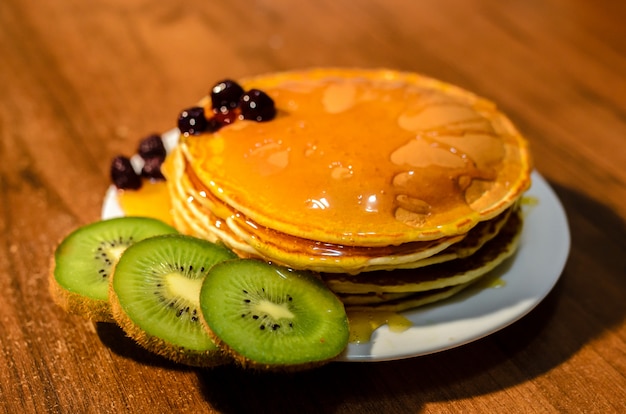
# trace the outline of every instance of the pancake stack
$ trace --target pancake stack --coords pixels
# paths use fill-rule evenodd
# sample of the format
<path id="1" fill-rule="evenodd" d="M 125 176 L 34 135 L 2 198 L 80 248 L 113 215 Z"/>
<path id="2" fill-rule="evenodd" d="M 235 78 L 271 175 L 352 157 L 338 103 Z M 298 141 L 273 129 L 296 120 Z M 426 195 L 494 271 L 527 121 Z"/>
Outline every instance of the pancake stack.
<path id="1" fill-rule="evenodd" d="M 192 135 L 183 135 L 163 166 L 171 199 L 173 220 L 180 231 L 216 242 L 222 242 L 242 257 L 254 257 L 293 268 L 315 271 L 349 308 L 403 310 L 449 297 L 488 273 L 514 253 L 522 226 L 519 208 L 521 197 L 530 184 L 531 162 L 527 142 L 492 102 L 457 87 L 413 73 L 382 70 L 315 69 L 305 71 L 277 73 L 242 80 L 238 83 L 246 90 L 260 89 L 273 99 L 278 113 L 271 121 L 259 122 L 240 119 L 215 131 Z M 211 110 L 209 97 L 200 104 Z"/>

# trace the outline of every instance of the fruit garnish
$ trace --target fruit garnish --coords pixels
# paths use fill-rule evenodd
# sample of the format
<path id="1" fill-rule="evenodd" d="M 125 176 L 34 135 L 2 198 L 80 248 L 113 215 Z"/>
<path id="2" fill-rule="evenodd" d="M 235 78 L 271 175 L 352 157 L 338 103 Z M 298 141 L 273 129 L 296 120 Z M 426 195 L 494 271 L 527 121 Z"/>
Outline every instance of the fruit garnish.
<path id="1" fill-rule="evenodd" d="M 263 91 L 256 89 L 251 89 L 242 96 L 239 104 L 241 115 L 243 119 L 252 120 L 259 122 L 269 121 L 275 117 L 276 113 L 275 105 L 273 99 Z"/>
<path id="2" fill-rule="evenodd" d="M 227 112 L 237 107 L 241 98 L 244 94 L 244 89 L 236 82 L 228 78 L 217 83 L 211 90 L 210 97 L 211 97 L 212 107 L 216 112 Z"/>
<path id="3" fill-rule="evenodd" d="M 143 164 L 141 175 L 146 178 L 157 180 L 165 180 L 165 178 L 161 171 L 161 166 L 165 158 L 156 157 L 152 157 L 144 160 L 144 166 Z"/>
<path id="4" fill-rule="evenodd" d="M 222 262 L 214 266 L 205 278 L 200 295 L 200 305 L 203 321 L 215 343 L 242 365 L 246 367 L 275 370 L 296 370 L 313 367 L 329 361 L 339 355 L 348 344 L 349 334 L 348 320 L 342 302 L 318 279 L 310 273 L 292 270 L 251 259 L 241 259 Z"/>
<path id="5" fill-rule="evenodd" d="M 205 115 L 204 107 L 195 106 L 184 110 L 179 114 L 178 123 L 178 127 L 183 135 L 196 135 L 206 131 L 208 124 Z"/>
<path id="6" fill-rule="evenodd" d="M 134 169 L 129 158 L 121 155 L 114 158 L 111 163 L 110 170 L 110 177 L 113 184 L 119 189 L 128 189 L 137 190 L 142 186 L 141 178 Z"/>
<path id="7" fill-rule="evenodd" d="M 151 134 L 141 140 L 137 152 L 138 155 L 145 160 L 152 158 L 158 158 L 164 160 L 166 156 L 166 150 L 161 137 L 159 134 Z"/>
<path id="8" fill-rule="evenodd" d="M 95 222 L 77 229 L 64 238 L 55 251 L 49 287 L 55 302 L 68 312 L 98 321 L 113 321 L 108 300 L 108 285 L 110 276 L 120 256 L 131 245 L 150 236 L 178 233 L 176 229 L 158 220 L 138 217 L 125 217 Z"/>
<path id="9" fill-rule="evenodd" d="M 261 369 L 292 371 L 315 367 L 332 360 L 346 348 L 349 336 L 348 321 L 344 306 L 334 294 L 314 275 L 250 259 L 241 259 L 222 245 L 177 233 L 175 229 L 156 219 L 137 217 L 123 217 L 96 222 L 77 229 L 62 241 L 55 251 L 50 278 L 50 292 L 56 303 L 68 312 L 96 321 L 117 323 L 127 335 L 148 351 L 186 365 L 209 367 L 235 360 L 243 366 Z"/>
<path id="10" fill-rule="evenodd" d="M 110 301 L 114 319 L 130 337 L 147 350 L 183 364 L 198 366 L 213 366 L 226 360 L 208 335 L 200 320 L 199 298 L 201 286 L 205 276 L 216 263 L 235 258 L 235 254 L 222 246 L 199 239 L 181 235 L 167 235 L 149 238 L 134 244 L 124 251 L 117 264 L 110 283 Z"/>
<path id="11" fill-rule="evenodd" d="M 212 133 L 227 125 L 231 124 L 238 119 L 252 120 L 262 122 L 273 119 L 276 115 L 276 109 L 273 99 L 263 91 L 256 89 L 252 89 L 246 92 L 236 81 L 226 79 L 217 83 L 211 90 L 211 108 L 210 113 L 206 113 L 204 107 L 196 106 L 185 109 L 179 113 L 177 124 L 179 130 L 184 136 L 197 135 L 206 132 Z M 138 190 L 142 185 L 141 177 L 157 180 L 165 180 L 160 168 L 166 156 L 166 149 L 160 135 L 155 133 L 147 136 L 140 141 L 137 153 L 144 161 L 140 174 L 135 171 L 129 157 L 119 156 L 112 160 L 110 171 L 111 182 L 119 189 Z"/>

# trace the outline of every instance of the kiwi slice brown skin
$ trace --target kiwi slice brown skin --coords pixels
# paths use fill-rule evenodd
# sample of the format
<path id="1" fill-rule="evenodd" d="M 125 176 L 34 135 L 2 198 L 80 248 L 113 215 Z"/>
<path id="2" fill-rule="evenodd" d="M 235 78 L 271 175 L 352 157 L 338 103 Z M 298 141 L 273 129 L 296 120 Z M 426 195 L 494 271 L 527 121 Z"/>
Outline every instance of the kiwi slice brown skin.
<path id="1" fill-rule="evenodd" d="M 102 300 L 89 298 L 79 293 L 73 292 L 66 289 L 57 283 L 53 270 L 49 274 L 49 291 L 53 301 L 65 311 L 70 314 L 80 316 L 95 322 L 100 322 L 113 323 L 114 321 L 108 300 Z M 54 268 L 54 259 L 50 267 Z"/>
<path id="2" fill-rule="evenodd" d="M 81 316 L 97 322 L 113 322 L 108 296 L 108 280 L 116 262 L 123 251 L 132 244 L 143 239 L 157 235 L 178 233 L 176 229 L 156 219 L 140 217 L 122 217 L 94 222 L 77 228 L 65 237 L 58 245 L 51 259 L 49 277 L 49 291 L 54 302 L 68 313 Z"/>
<path id="3" fill-rule="evenodd" d="M 200 296 L 202 322 L 214 342 L 239 365 L 247 369 L 267 371 L 292 372 L 315 368 L 330 362 L 343 352 L 349 341 L 349 325 L 344 306 L 334 293 L 327 288 L 313 273 L 293 270 L 254 259 L 241 259 L 219 263 L 214 266 L 204 280 Z"/>
<path id="4" fill-rule="evenodd" d="M 216 263 L 237 258 L 235 254 L 221 245 L 184 235 L 165 235 L 146 239 L 131 246 L 120 257 L 109 284 L 109 295 L 113 318 L 126 334 L 144 348 L 175 362 L 198 367 L 211 367 L 231 361 L 215 344 L 204 329 L 199 316 L 199 299 L 200 289 L 205 276 Z"/>

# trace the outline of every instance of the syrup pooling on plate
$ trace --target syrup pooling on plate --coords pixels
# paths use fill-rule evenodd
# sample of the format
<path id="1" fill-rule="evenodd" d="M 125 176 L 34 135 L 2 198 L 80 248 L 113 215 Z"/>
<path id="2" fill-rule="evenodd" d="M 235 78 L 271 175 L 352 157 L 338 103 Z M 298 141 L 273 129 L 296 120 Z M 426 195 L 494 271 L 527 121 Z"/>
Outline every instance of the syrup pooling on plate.
<path id="1" fill-rule="evenodd" d="M 516 153 L 517 137 L 507 135 L 508 123 L 500 118 L 493 105 L 472 95 L 447 95 L 402 80 L 392 81 L 355 77 L 336 82 L 333 77 L 317 79 L 313 77 L 293 83 L 287 80 L 261 86 L 274 100 L 278 109 L 277 118 L 265 123 L 239 121 L 214 133 L 185 139 L 190 163 L 210 192 L 259 224 L 300 237 L 308 237 L 319 241 L 352 245 L 387 245 L 460 233 L 459 226 L 469 229 L 509 191 L 518 192 L 520 169 L 528 168 Z M 504 159 L 517 163 L 518 167 L 501 168 Z M 450 218 L 466 217 L 458 223 Z"/>
<path id="2" fill-rule="evenodd" d="M 388 325 L 390 332 L 399 333 L 404 332 L 412 326 L 412 322 L 405 317 L 396 312 L 384 311 L 356 311 L 348 312 L 348 316 L 350 323 L 350 343 L 366 343 L 370 342 L 373 332 L 382 325 Z"/>
<path id="3" fill-rule="evenodd" d="M 166 183 L 162 181 L 146 181 L 139 190 L 118 190 L 118 201 L 122 210 L 126 216 L 144 216 L 159 219 L 169 224 L 172 224 L 171 205 L 169 194 L 166 187 Z"/>

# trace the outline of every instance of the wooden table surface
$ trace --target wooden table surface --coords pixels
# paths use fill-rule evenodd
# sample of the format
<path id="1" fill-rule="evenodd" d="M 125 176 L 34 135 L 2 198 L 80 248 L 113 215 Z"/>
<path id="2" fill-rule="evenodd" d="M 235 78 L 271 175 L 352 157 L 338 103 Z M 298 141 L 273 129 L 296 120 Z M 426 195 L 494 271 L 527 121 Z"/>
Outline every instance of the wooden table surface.
<path id="1" fill-rule="evenodd" d="M 344 413 L 463 412 L 625 412 L 626 403 L 626 3 L 612 0 L 516 0 L 512 1 L 462 0 L 419 1 L 387 0 L 294 2 L 286 0 L 229 1 L 67 0 L 0 1 L 0 305 L 0 411 L 9 413 L 330 412 Z M 107 185 L 109 162 L 116 154 L 133 152 L 141 136 L 173 128 L 179 110 L 196 102 L 217 79 L 314 66 L 385 67 L 419 72 L 468 88 L 497 102 L 531 141 L 537 170 L 551 183 L 566 209 L 572 234 L 571 256 L 556 287 L 536 309 L 514 324 L 486 338 L 452 350 L 406 360 L 376 363 L 337 363 L 295 375 L 252 373 L 229 367 L 204 370 L 175 365 L 143 352 L 111 325 L 95 325 L 64 313 L 49 297 L 47 283 L 49 259 L 58 241 L 76 227 L 97 220 Z"/>

